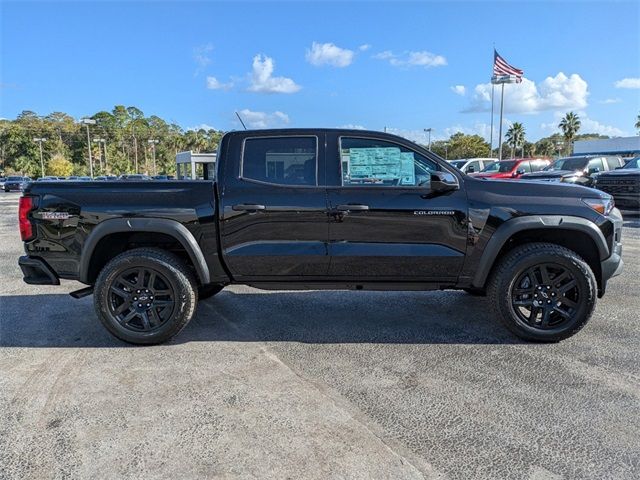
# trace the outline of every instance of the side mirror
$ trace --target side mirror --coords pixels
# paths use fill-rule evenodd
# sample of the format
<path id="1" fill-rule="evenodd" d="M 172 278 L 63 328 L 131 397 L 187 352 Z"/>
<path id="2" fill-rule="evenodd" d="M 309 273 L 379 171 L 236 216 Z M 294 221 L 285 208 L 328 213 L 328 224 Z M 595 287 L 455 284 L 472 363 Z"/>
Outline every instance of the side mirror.
<path id="1" fill-rule="evenodd" d="M 516 170 L 515 174 L 518 175 L 522 175 L 527 172 L 523 168 L 521 169 Z"/>
<path id="2" fill-rule="evenodd" d="M 474 166 L 469 166 L 466 173 L 471 173 L 475 172 L 475 170 Z"/>
<path id="3" fill-rule="evenodd" d="M 592 175 L 599 172 L 601 170 L 597 167 L 593 167 L 588 170 L 588 175 Z"/>
<path id="4" fill-rule="evenodd" d="M 459 189 L 459 183 L 457 178 L 452 174 L 448 172 L 440 171 L 432 171 L 431 176 L 430 187 L 432 192 L 437 193 L 442 193 Z"/>

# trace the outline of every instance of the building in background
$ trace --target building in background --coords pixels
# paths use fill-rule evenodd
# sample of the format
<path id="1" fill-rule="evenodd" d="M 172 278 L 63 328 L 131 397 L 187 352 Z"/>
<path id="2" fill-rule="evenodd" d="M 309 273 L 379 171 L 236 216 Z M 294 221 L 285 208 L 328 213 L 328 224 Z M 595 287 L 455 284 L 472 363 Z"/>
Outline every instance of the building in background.
<path id="1" fill-rule="evenodd" d="M 200 179 L 211 180 L 215 179 L 215 169 L 217 153 L 195 153 L 190 150 L 185 152 L 180 152 L 176 154 L 176 179 Z"/>
<path id="2" fill-rule="evenodd" d="M 640 136 L 623 137 L 607 139 L 587 140 L 580 140 L 574 142 L 573 155 L 618 155 L 627 160 L 640 155 Z"/>

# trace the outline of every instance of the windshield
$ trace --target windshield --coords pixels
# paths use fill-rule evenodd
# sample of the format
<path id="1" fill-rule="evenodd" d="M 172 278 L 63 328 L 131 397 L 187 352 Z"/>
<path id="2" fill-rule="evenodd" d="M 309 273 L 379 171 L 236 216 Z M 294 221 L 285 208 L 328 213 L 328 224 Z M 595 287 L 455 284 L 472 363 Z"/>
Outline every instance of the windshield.
<path id="1" fill-rule="evenodd" d="M 11 176 L 6 179 L 9 181 L 22 181 L 23 179 L 23 177 L 15 176 Z"/>
<path id="2" fill-rule="evenodd" d="M 544 169 L 545 171 L 562 170 L 569 170 L 573 171 L 584 170 L 588 163 L 589 159 L 582 157 L 577 157 L 573 158 L 563 158 L 559 159 L 555 162 L 549 166 Z"/>
<path id="3" fill-rule="evenodd" d="M 629 161 L 623 168 L 627 169 L 631 169 L 640 168 L 640 157 L 636 157 Z"/>
<path id="4" fill-rule="evenodd" d="M 458 161 L 454 161 L 450 162 L 450 164 L 459 169 L 463 168 L 464 166 L 467 162 L 467 160 L 456 160 Z"/>
<path id="5" fill-rule="evenodd" d="M 491 173 L 493 172 L 504 173 L 510 172 L 515 166 L 517 162 L 515 161 L 500 161 L 492 163 L 483 169 L 482 172 L 486 172 Z"/>

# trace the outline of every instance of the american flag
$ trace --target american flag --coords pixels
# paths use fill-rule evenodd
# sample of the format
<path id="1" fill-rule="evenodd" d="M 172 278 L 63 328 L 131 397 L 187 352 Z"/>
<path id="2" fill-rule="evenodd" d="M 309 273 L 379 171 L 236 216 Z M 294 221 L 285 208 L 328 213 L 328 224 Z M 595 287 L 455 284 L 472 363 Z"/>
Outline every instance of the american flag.
<path id="1" fill-rule="evenodd" d="M 512 76 L 516 76 L 516 82 L 518 83 L 522 82 L 522 78 L 524 73 L 523 70 L 513 67 L 502 58 L 494 48 L 494 58 L 493 73 L 494 77 Z"/>

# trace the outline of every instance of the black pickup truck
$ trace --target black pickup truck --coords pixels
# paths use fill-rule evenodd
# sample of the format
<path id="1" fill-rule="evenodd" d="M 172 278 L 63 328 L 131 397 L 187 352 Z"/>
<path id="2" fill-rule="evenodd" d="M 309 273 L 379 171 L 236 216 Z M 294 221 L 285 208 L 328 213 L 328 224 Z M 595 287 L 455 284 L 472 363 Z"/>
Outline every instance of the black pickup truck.
<path id="1" fill-rule="evenodd" d="M 575 334 L 588 321 L 610 278 L 621 272 L 621 216 L 609 195 L 590 188 L 557 183 L 490 181 L 469 178 L 432 153 L 405 139 L 378 132 L 326 129 L 293 129 L 231 132 L 223 137 L 218 149 L 216 181 L 60 182 L 29 184 L 20 200 L 19 221 L 26 252 L 19 260 L 27 284 L 58 284 L 60 279 L 78 280 L 89 286 L 71 294 L 77 297 L 93 293 L 97 315 L 110 332 L 127 343 L 148 344 L 163 342 L 179 332 L 192 318 L 198 300 L 214 295 L 228 284 L 244 284 L 263 289 L 342 289 L 409 290 L 460 289 L 475 295 L 487 295 L 494 315 L 519 337 L 539 341 L 557 341 Z"/>

